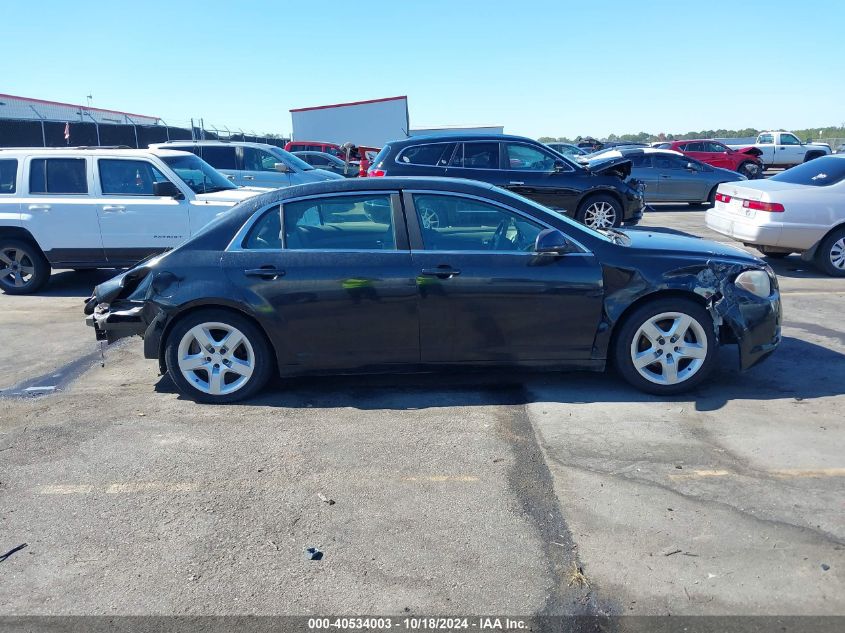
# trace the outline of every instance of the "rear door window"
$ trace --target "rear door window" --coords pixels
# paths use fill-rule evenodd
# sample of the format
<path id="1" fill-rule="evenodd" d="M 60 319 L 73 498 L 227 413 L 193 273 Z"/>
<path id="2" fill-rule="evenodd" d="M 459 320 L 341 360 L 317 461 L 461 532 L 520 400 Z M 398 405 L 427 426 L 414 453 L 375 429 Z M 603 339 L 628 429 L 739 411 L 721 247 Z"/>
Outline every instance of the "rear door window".
<path id="1" fill-rule="evenodd" d="M 283 229 L 285 248 L 297 250 L 396 250 L 391 202 L 389 194 L 367 194 L 365 195 L 324 197 L 283 204 Z"/>
<path id="2" fill-rule="evenodd" d="M 224 169 L 233 170 L 237 169 L 237 164 L 236 151 L 235 147 L 223 146 L 202 146 L 200 155 L 202 159 L 216 169 Z"/>
<path id="3" fill-rule="evenodd" d="M 0 160 L 0 194 L 10 194 L 15 193 L 16 189 L 17 169 L 18 160 L 13 159 Z"/>
<path id="4" fill-rule="evenodd" d="M 499 146 L 498 142 L 464 142 L 456 150 L 449 164 L 450 167 L 460 167 L 472 169 L 499 169 Z"/>
<path id="5" fill-rule="evenodd" d="M 85 159 L 49 158 L 45 159 L 33 159 L 30 164 L 30 180 L 29 187 L 30 193 L 41 194 L 87 194 L 88 188 Z"/>

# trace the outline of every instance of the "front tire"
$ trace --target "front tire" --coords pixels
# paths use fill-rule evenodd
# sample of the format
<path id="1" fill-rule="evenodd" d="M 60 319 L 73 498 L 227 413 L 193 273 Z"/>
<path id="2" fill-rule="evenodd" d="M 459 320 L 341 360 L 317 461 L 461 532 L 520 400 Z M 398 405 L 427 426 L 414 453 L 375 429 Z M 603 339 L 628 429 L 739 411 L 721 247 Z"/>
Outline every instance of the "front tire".
<path id="1" fill-rule="evenodd" d="M 746 161 L 738 165 L 737 172 L 750 180 L 759 178 L 762 174 L 762 167 L 758 164 L 752 161 Z"/>
<path id="2" fill-rule="evenodd" d="M 612 350 L 615 367 L 621 376 L 630 384 L 640 390 L 657 395 L 672 395 L 693 389 L 706 379 L 716 361 L 717 343 L 712 316 L 700 305 L 688 299 L 668 298 L 652 301 L 638 308 L 625 319 L 615 337 Z"/>
<path id="3" fill-rule="evenodd" d="M 602 229 L 615 228 L 620 226 L 622 221 L 622 208 L 619 202 L 611 196 L 607 195 L 594 195 L 586 199 L 581 205 L 576 215 L 576 220 L 589 227 L 595 229 Z"/>
<path id="4" fill-rule="evenodd" d="M 11 239 L 0 239 L 0 286 L 6 294 L 16 295 L 31 294 L 41 289 L 49 280 L 51 269 L 49 264 L 38 247 L 27 241 Z"/>
<path id="5" fill-rule="evenodd" d="M 815 263 L 818 268 L 830 276 L 845 277 L 845 227 L 841 227 L 831 232 L 820 244 L 815 254 Z"/>
<path id="6" fill-rule="evenodd" d="M 234 402 L 248 398 L 257 393 L 267 383 L 274 365 L 271 349 L 262 331 L 247 318 L 227 310 L 207 309 L 190 314 L 175 325 L 168 336 L 165 351 L 165 360 L 168 372 L 182 395 L 199 402 L 217 404 Z"/>

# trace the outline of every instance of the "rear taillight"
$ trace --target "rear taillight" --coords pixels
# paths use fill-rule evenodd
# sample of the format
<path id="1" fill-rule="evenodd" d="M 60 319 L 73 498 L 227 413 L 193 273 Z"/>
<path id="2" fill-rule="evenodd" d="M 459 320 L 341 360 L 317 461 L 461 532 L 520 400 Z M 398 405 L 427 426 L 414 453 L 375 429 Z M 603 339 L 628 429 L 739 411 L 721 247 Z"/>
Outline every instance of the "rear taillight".
<path id="1" fill-rule="evenodd" d="M 782 204 L 749 200 L 743 200 L 743 207 L 749 209 L 770 212 L 784 212 L 784 208 Z"/>
<path id="2" fill-rule="evenodd" d="M 717 193 L 714 199 L 718 202 L 729 203 L 731 200 L 731 196 L 727 195 L 728 194 Z"/>
<path id="3" fill-rule="evenodd" d="M 367 175 L 370 177 L 382 177 L 386 176 L 386 172 L 384 170 L 372 168 L 368 170 Z"/>

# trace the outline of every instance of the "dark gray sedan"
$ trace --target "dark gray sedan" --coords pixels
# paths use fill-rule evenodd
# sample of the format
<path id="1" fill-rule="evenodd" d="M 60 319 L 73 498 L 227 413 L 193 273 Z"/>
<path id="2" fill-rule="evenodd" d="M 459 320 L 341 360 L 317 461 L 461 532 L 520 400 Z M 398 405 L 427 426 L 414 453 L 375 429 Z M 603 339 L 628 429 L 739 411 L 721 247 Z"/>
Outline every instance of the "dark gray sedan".
<path id="1" fill-rule="evenodd" d="M 291 153 L 316 168 L 330 171 L 349 178 L 358 176 L 360 166 L 356 163 L 347 163 L 339 157 L 324 152 L 312 151 L 299 151 Z"/>
<path id="2" fill-rule="evenodd" d="M 646 203 L 665 202 L 686 202 L 692 204 L 713 203 L 718 185 L 722 183 L 746 180 L 746 178 L 734 171 L 713 167 L 672 150 L 661 150 L 650 148 L 622 148 L 602 151 L 590 155 L 587 159 L 591 167 L 598 165 L 602 162 L 622 156 L 632 161 L 632 170 L 631 177 L 642 182 L 645 186 L 644 195 Z"/>

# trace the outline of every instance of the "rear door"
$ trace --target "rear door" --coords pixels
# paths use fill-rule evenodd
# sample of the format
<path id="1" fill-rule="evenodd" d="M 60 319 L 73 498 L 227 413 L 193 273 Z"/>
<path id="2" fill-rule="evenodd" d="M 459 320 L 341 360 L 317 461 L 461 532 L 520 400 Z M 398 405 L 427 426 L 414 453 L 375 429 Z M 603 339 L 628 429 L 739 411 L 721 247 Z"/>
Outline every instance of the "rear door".
<path id="1" fill-rule="evenodd" d="M 50 262 L 71 266 L 80 266 L 105 263 L 106 259 L 104 254 L 97 209 L 97 200 L 93 191 L 90 158 L 82 157 L 48 157 L 28 157 L 28 190 L 21 200 L 21 218 L 24 225 L 29 227 Z"/>
<path id="2" fill-rule="evenodd" d="M 419 291 L 420 347 L 424 363 L 481 363 L 545 362 L 589 359 L 602 307 L 602 272 L 595 257 L 586 251 L 562 256 L 541 256 L 534 254 L 533 247 L 537 234 L 547 226 L 516 210 L 470 196 L 427 191 L 405 192 L 404 197 L 409 226 L 414 271 Z M 435 212 L 441 219 L 438 226 L 426 225 L 425 216 Z"/>
<path id="3" fill-rule="evenodd" d="M 418 295 L 398 192 L 377 191 L 342 195 L 334 194 L 284 202 L 282 209 L 276 204 L 257 213 L 254 222 L 247 224 L 224 255 L 223 265 L 231 281 L 242 290 L 244 301 L 251 306 L 284 356 L 283 369 L 347 369 L 419 363 Z"/>
<path id="4" fill-rule="evenodd" d="M 169 179 L 150 161 L 142 159 L 110 158 L 97 158 L 95 169 L 95 186 L 98 196 L 97 210 L 106 257 L 110 263 L 117 265 L 134 263 L 151 254 L 164 251 L 175 246 L 190 235 L 189 220 L 189 205 L 188 201 L 154 195 L 153 186 L 155 182 L 164 182 Z"/>
<path id="5" fill-rule="evenodd" d="M 448 177 L 473 179 L 504 187 L 508 186 L 507 174 L 500 168 L 500 149 L 498 141 L 468 141 L 457 143 L 451 158 L 447 164 L 444 175 Z"/>
<path id="6" fill-rule="evenodd" d="M 502 164 L 507 188 L 516 193 L 534 200 L 543 205 L 574 217 L 579 196 L 578 178 L 573 167 L 550 153 L 533 145 L 517 142 L 502 142 Z M 562 164 L 558 171 L 555 166 L 558 161 Z"/>

